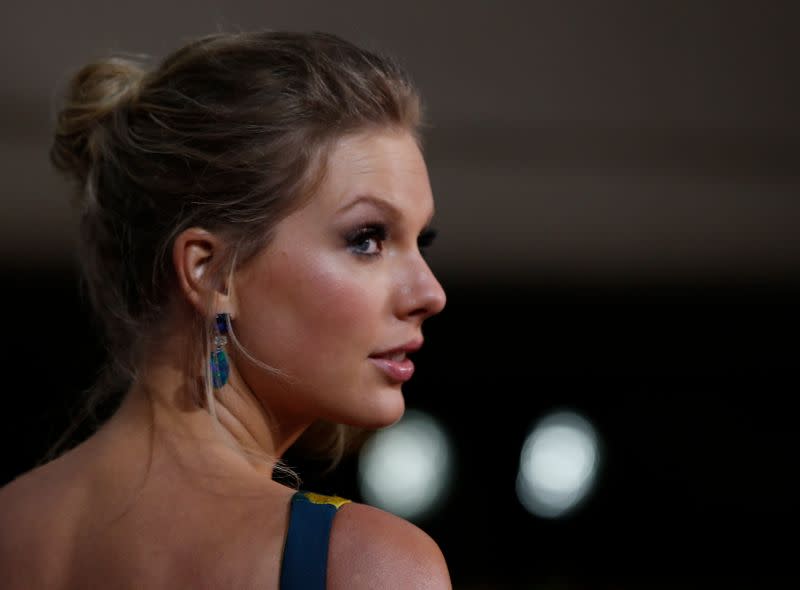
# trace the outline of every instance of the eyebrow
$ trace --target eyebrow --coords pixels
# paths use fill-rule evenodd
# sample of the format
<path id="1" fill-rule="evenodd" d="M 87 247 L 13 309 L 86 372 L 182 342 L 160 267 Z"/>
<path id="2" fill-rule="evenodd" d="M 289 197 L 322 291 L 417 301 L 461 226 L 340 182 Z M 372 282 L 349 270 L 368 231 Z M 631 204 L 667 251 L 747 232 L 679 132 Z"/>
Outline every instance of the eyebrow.
<path id="1" fill-rule="evenodd" d="M 395 205 L 383 199 L 371 194 L 366 194 L 360 196 L 338 209 L 337 213 L 343 213 L 354 208 L 358 205 L 363 203 L 370 204 L 382 210 L 393 218 L 398 219 L 402 218 L 402 213 Z M 435 214 L 435 210 L 432 210 L 430 215 L 426 222 L 425 227 L 429 226 Z"/>

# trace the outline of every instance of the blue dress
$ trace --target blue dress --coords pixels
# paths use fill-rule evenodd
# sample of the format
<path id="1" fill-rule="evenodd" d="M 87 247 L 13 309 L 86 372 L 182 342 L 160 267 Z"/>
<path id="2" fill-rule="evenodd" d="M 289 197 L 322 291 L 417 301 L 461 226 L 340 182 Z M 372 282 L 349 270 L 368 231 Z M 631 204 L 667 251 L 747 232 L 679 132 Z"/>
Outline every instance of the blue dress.
<path id="1" fill-rule="evenodd" d="M 339 508 L 350 501 L 337 496 L 327 496 L 305 491 L 298 491 L 291 497 L 288 533 L 285 542 L 280 575 L 280 590 L 326 590 L 327 561 L 330 533 L 334 517 Z"/>

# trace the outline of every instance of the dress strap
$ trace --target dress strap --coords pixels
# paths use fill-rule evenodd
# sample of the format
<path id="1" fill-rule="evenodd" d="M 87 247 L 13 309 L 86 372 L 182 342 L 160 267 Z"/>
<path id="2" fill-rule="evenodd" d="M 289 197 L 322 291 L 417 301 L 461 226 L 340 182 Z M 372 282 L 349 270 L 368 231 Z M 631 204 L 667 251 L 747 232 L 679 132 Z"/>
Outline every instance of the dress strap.
<path id="1" fill-rule="evenodd" d="M 337 496 L 328 496 L 298 490 L 291 498 L 288 532 L 285 543 L 281 567 L 280 590 L 325 590 L 326 582 L 328 549 L 333 519 L 338 509 L 350 501 Z"/>

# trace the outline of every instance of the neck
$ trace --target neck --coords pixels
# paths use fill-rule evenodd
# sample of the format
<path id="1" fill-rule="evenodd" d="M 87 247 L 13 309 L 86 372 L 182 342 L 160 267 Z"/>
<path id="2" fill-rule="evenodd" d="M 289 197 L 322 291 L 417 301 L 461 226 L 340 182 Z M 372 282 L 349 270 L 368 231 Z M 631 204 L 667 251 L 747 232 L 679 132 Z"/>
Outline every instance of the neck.
<path id="1" fill-rule="evenodd" d="M 188 349 L 176 342 L 174 346 L 163 346 L 144 363 L 137 380 L 128 392 L 122 405 L 107 426 L 112 430 L 123 430 L 142 433 L 152 427 L 158 435 L 157 440 L 166 442 L 186 460 L 196 455 L 203 461 L 233 465 L 271 475 L 276 462 L 309 424 L 283 420 L 267 411 L 264 403 L 251 391 L 232 365 L 228 383 L 221 388 L 213 391 L 215 417 L 194 399 L 192 383 L 194 376 L 188 374 L 179 351 Z"/>

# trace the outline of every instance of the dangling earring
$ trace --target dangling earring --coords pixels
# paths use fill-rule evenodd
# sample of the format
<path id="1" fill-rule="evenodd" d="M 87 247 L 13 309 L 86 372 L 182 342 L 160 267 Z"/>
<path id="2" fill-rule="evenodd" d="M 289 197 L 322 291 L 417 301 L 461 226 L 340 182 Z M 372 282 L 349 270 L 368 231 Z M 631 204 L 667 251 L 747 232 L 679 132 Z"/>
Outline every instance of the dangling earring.
<path id="1" fill-rule="evenodd" d="M 219 389 L 227 383 L 229 372 L 229 365 L 227 355 L 223 347 L 227 344 L 228 322 L 228 313 L 221 313 L 216 315 L 215 321 L 216 333 L 214 337 L 214 347 L 211 353 L 210 363 L 213 385 L 214 389 Z"/>

